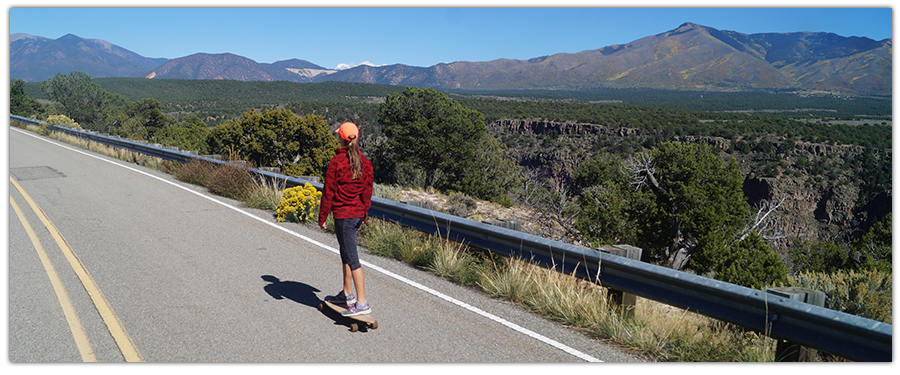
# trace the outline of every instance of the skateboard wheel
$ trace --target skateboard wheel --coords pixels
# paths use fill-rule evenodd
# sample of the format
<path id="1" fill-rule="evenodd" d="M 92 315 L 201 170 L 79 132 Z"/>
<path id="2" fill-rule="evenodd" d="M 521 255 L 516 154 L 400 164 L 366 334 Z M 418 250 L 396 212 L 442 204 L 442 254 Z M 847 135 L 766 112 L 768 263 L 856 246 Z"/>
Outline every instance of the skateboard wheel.
<path id="1" fill-rule="evenodd" d="M 351 332 L 357 332 L 358 330 L 358 325 L 356 323 L 352 323 L 350 327 L 351 328 Z"/>
<path id="2" fill-rule="evenodd" d="M 323 304 L 319 304 L 318 308 L 320 312 L 324 312 L 325 305 Z"/>
<path id="3" fill-rule="evenodd" d="M 371 324 L 371 328 L 373 329 L 377 329 L 378 326 L 377 322 L 378 321 L 374 322 Z"/>

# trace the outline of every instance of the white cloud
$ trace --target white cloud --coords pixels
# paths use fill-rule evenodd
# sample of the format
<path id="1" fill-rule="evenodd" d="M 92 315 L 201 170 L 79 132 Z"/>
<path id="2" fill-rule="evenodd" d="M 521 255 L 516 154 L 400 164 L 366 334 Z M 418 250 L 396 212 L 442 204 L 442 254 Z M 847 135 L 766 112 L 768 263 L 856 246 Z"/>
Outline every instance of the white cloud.
<path id="1" fill-rule="evenodd" d="M 368 61 L 363 61 L 363 62 L 356 64 L 352 64 L 342 63 L 338 64 L 335 68 L 337 70 L 343 70 L 352 68 L 357 66 L 364 65 L 375 67 L 380 66 L 385 66 L 383 65 L 376 65 Z"/>

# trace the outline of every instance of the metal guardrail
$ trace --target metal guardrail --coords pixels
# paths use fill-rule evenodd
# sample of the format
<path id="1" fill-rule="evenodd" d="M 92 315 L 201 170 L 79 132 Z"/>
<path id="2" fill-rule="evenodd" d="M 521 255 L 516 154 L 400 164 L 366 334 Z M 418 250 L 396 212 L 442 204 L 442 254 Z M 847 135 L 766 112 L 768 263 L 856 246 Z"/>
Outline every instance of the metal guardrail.
<path id="1" fill-rule="evenodd" d="M 569 274 L 573 273 L 584 279 L 597 280 L 604 286 L 695 312 L 764 333 L 769 336 L 782 339 L 835 354 L 856 361 L 892 361 L 892 325 L 804 303 L 757 290 L 589 249 L 417 207 L 382 199 L 373 198 L 370 214 L 497 252 L 509 256 L 517 256 Z"/>
<path id="2" fill-rule="evenodd" d="M 370 215 L 480 247 L 505 255 L 518 257 L 589 280 L 599 281 L 602 285 L 656 301 L 685 309 L 760 332 L 772 337 L 786 340 L 856 361 L 892 361 L 892 325 L 804 303 L 757 290 L 666 268 L 602 252 L 466 219 L 443 213 L 385 199 L 373 197 Z M 198 158 L 223 163 L 219 160 L 63 127 L 49 126 L 53 130 L 164 158 L 183 162 Z M 252 172 L 290 187 L 304 184 L 309 181 L 251 168 Z M 41 125 L 38 121 L 11 116 L 12 120 Z M 324 186 L 319 183 L 311 183 L 319 190 Z"/>

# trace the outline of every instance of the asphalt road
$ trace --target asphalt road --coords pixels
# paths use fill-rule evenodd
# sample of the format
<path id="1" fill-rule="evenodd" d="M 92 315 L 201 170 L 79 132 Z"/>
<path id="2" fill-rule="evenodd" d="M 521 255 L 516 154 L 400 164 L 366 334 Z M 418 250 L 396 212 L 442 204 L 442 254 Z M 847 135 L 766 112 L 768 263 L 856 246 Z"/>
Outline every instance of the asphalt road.
<path id="1" fill-rule="evenodd" d="M 321 299 L 340 290 L 340 263 L 335 236 L 310 226 L 276 222 L 272 213 L 242 207 L 241 203 L 209 194 L 205 189 L 179 182 L 169 175 L 100 155 L 11 127 L 9 137 L 9 359 L 11 363 L 100 361 L 105 362 L 292 362 L 311 363 L 372 362 L 507 362 L 638 362 L 637 358 L 508 304 L 417 270 L 399 262 L 362 253 L 368 296 L 379 328 L 350 332 L 347 319 L 317 310 Z"/>

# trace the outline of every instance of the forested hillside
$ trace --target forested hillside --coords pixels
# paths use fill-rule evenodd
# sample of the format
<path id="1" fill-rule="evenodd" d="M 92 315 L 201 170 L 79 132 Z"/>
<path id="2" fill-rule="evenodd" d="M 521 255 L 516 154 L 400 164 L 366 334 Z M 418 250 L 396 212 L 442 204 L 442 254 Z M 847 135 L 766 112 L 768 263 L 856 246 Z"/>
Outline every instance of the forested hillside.
<path id="1" fill-rule="evenodd" d="M 890 119 L 892 112 L 890 101 L 883 98 L 855 97 L 826 94 L 813 95 L 786 90 L 778 91 L 738 91 L 732 92 L 710 91 L 688 91 L 660 90 L 643 88 L 637 89 L 596 89 L 576 91 L 560 90 L 535 90 L 501 91 L 482 93 L 467 91 L 447 90 L 451 93 L 459 93 L 461 98 L 466 97 L 512 101 L 555 101 L 569 103 L 596 104 L 616 104 L 700 111 L 721 112 L 737 112 L 755 114 L 765 114 L 792 117 L 823 117 L 849 119 L 854 118 Z"/>
<path id="2" fill-rule="evenodd" d="M 130 78 L 99 78 L 93 80 L 98 86 L 109 92 L 121 95 L 129 100 L 136 101 L 146 98 L 153 98 L 161 102 L 161 109 L 170 116 L 180 117 L 189 114 L 196 115 L 209 125 L 213 126 L 249 110 L 281 106 L 291 103 L 307 103 L 313 113 L 318 110 L 323 116 L 326 111 L 345 112 L 349 109 L 353 113 L 373 119 L 379 101 L 389 94 L 402 91 L 402 87 L 384 85 L 338 82 L 329 82 L 313 84 L 303 84 L 281 81 L 276 82 L 212 80 L 177 80 Z M 41 90 L 41 83 L 25 83 L 25 91 L 28 96 L 37 99 L 47 99 L 47 95 Z"/>
<path id="3" fill-rule="evenodd" d="M 489 122 L 505 118 L 543 118 L 551 120 L 585 122 L 598 107 L 627 106 L 662 108 L 717 113 L 721 112 L 765 115 L 774 117 L 795 118 L 809 118 L 813 120 L 851 120 L 861 123 L 880 124 L 891 119 L 892 105 L 890 100 L 873 98 L 799 94 L 788 92 L 708 92 L 643 89 L 595 89 L 579 91 L 549 90 L 530 90 L 489 92 L 447 91 L 454 100 L 467 101 L 467 105 L 478 106 Z M 345 103 L 377 104 L 390 94 L 402 91 L 402 87 L 386 85 L 338 82 L 309 83 L 277 82 L 248 82 L 221 80 L 169 80 L 133 78 L 96 78 L 92 80 L 106 90 L 134 101 L 146 98 L 154 98 L 160 101 L 165 111 L 173 114 L 190 113 L 217 119 L 235 116 L 248 109 L 294 102 Z M 25 94 L 36 99 L 46 99 L 39 82 L 25 82 Z M 566 104 L 585 104 L 582 106 L 566 106 Z M 375 106 L 371 106 L 371 112 L 375 113 Z"/>
<path id="4" fill-rule="evenodd" d="M 488 123 L 503 119 L 540 119 L 558 122 L 573 122 L 600 125 L 617 128 L 632 128 L 652 131 L 662 138 L 670 138 L 675 135 L 715 136 L 736 140 L 741 137 L 758 137 L 771 134 L 817 143 L 842 144 L 881 147 L 890 147 L 890 138 L 884 138 L 891 130 L 886 121 L 867 117 L 857 126 L 840 124 L 826 125 L 821 123 L 822 117 L 801 116 L 806 120 L 811 119 L 816 121 L 801 121 L 785 113 L 754 115 L 738 112 L 704 111 L 674 109 L 648 106 L 579 104 L 556 101 L 522 101 L 479 99 L 460 99 L 461 103 L 484 113 Z M 840 118 L 854 118 L 849 111 Z M 835 119 L 832 114 L 828 119 Z"/>

